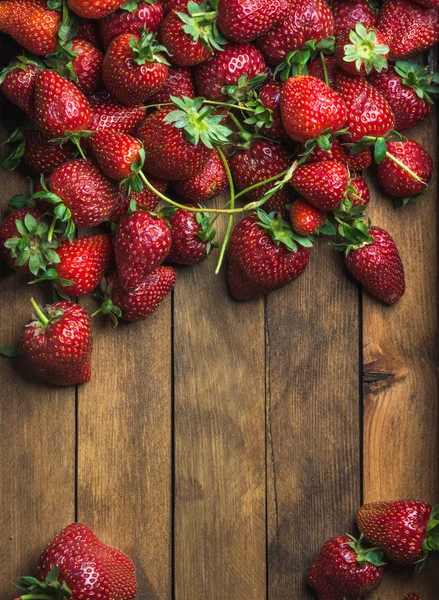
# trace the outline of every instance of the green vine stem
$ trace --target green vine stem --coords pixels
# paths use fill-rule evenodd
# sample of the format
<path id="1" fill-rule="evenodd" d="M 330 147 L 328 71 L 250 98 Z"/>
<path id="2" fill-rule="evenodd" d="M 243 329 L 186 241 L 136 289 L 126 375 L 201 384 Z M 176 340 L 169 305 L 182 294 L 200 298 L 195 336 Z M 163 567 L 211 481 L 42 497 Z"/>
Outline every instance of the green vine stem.
<path id="1" fill-rule="evenodd" d="M 41 322 L 44 326 L 48 326 L 49 320 L 46 316 L 33 297 L 30 297 L 30 301 L 36 315 Z"/>
<path id="2" fill-rule="evenodd" d="M 415 173 L 408 167 L 403 163 L 396 157 L 387 151 L 386 153 L 386 157 L 393 161 L 393 162 L 399 166 L 413 178 L 419 182 L 424 184 L 427 188 L 427 184 Z"/>
<path id="3" fill-rule="evenodd" d="M 231 207 L 231 210 L 233 210 L 235 205 L 235 192 L 233 179 L 231 174 L 229 165 L 227 160 L 222 149 L 218 145 L 217 150 L 222 161 L 224 165 L 227 175 L 229 183 L 230 191 L 230 198 L 229 203 Z M 229 215 L 228 222 L 226 230 L 221 248 L 219 257 L 217 265 L 215 270 L 215 274 L 218 274 L 224 259 L 225 253 L 227 246 L 231 233 L 233 222 L 233 213 Z"/>

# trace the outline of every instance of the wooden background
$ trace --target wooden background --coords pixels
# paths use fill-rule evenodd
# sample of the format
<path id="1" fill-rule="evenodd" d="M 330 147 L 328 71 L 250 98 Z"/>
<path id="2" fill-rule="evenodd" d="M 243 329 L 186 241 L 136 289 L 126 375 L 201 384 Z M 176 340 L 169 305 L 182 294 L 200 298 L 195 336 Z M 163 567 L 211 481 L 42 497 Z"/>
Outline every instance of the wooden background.
<path id="1" fill-rule="evenodd" d="M 114 328 L 100 319 L 92 324 L 95 341 L 92 382 L 77 389 L 57 389 L 39 382 L 19 360 L 1 360 L 0 563 L 0 598 L 14 597 L 13 579 L 33 571 L 40 552 L 55 532 L 76 519 L 89 524 L 103 540 L 127 552 L 136 563 L 140 597 L 149 600 L 300 600 L 313 597 L 305 585 L 306 572 L 322 543 L 335 533 L 353 532 L 353 513 L 365 501 L 412 496 L 434 503 L 438 500 L 437 356 L 436 351 L 437 273 L 436 175 L 425 198 L 400 211 L 380 192 L 374 190 L 370 212 L 375 223 L 390 231 L 399 246 L 406 270 L 407 292 L 399 304 L 388 308 L 364 293 L 345 271 L 341 256 L 319 239 L 307 273 L 294 284 L 264 299 L 244 304 L 232 301 L 226 290 L 223 276 L 214 277 L 215 258 L 194 268 L 179 268 L 176 289 L 152 318 L 142 323 Z M 20 275 L 5 273 L 0 288 L 1 344 L 16 341 L 30 313 L 29 289 Z M 412 589 L 426 600 L 438 600 L 438 560 L 431 557 L 426 571 L 416 578 L 411 570 L 389 569 L 378 595 L 383 600 L 399 600 Z M 28 189 L 24 175 L 2 171 L 0 193 L 3 214 L 10 196 Z M 432 115 L 412 136 L 436 156 L 436 119 Z M 3 139 L 13 129 L 14 112 L 3 102 Z M 48 288 L 31 289 L 41 299 L 51 300 Z M 93 300 L 83 302 L 91 310 Z"/>

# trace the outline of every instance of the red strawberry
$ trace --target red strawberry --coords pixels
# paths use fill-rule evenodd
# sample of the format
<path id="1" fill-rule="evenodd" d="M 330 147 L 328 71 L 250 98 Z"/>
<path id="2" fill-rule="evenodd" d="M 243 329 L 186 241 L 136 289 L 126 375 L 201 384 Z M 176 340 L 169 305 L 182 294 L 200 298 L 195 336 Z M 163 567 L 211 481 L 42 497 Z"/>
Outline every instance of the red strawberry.
<path id="1" fill-rule="evenodd" d="M 127 33 L 122 34 L 112 41 L 105 55 L 103 65 L 103 76 L 104 84 L 107 89 L 116 100 L 127 106 L 136 106 L 142 104 L 164 85 L 168 72 L 168 64 L 163 55 L 165 48 L 156 43 L 155 35 L 143 33 L 142 36 Z"/>
<path id="2" fill-rule="evenodd" d="M 381 72 L 374 75 L 370 82 L 387 101 L 395 116 L 395 128 L 400 131 L 417 125 L 430 114 L 433 104 L 428 92 L 434 91 L 439 89 L 432 81 L 433 74 L 428 73 L 428 68 L 408 61 L 399 61 L 394 66 L 390 66 Z"/>
<path id="3" fill-rule="evenodd" d="M 167 103 L 171 102 L 171 96 L 183 98 L 181 97 L 195 98 L 195 92 L 194 85 L 190 69 L 171 65 L 168 70 L 168 74 L 165 82 L 158 92 L 149 99 L 149 104 L 154 104 Z"/>
<path id="4" fill-rule="evenodd" d="M 405 597 L 404 600 L 422 600 L 422 599 L 417 593 L 411 592 L 412 593 L 408 593 Z"/>
<path id="5" fill-rule="evenodd" d="M 392 304 L 398 301 L 404 293 L 405 287 L 404 268 L 397 248 L 391 236 L 384 230 L 378 227 L 373 227 L 369 230 L 363 223 L 360 231 L 344 223 L 344 234 L 347 240 L 343 247 L 347 248 L 344 262 L 351 273 L 369 292 L 387 304 Z"/>
<path id="6" fill-rule="evenodd" d="M 223 163 L 217 151 L 214 150 L 205 167 L 197 174 L 191 178 L 184 181 L 175 182 L 173 186 L 178 195 L 187 201 L 197 203 L 202 203 L 215 197 L 220 194 L 227 188 L 228 182 L 227 174 Z"/>
<path id="7" fill-rule="evenodd" d="M 292 227 L 297 234 L 304 236 L 316 234 L 326 221 L 327 217 L 327 213 L 323 211 L 318 210 L 303 198 L 297 198 L 292 204 L 290 208 L 290 220 Z"/>
<path id="8" fill-rule="evenodd" d="M 366 148 L 355 154 L 350 152 L 337 138 L 330 141 L 330 150 L 325 150 L 317 145 L 316 145 L 312 153 L 308 156 L 307 161 L 308 163 L 321 162 L 321 161 L 334 160 L 349 167 L 353 171 L 361 171 L 369 167 L 372 163 L 372 156 L 370 148 Z"/>
<path id="9" fill-rule="evenodd" d="M 295 189 L 299 193 L 315 207 L 324 211 L 330 211 L 335 209 L 339 206 L 346 194 L 348 186 L 349 174 L 345 166 L 335 161 L 325 161 L 317 163 L 307 164 L 298 167 L 293 174 L 291 180 L 291 184 Z"/>
<path id="10" fill-rule="evenodd" d="M 120 285 L 126 291 L 132 291 L 136 289 L 147 275 L 163 262 L 169 252 L 171 244 L 171 233 L 169 227 L 164 219 L 154 216 L 147 212 L 142 211 L 122 217 L 119 222 L 115 233 L 114 242 L 115 255 Z"/>
<path id="11" fill-rule="evenodd" d="M 256 138 L 251 143 L 248 149 L 239 149 L 230 161 L 230 166 L 234 182 L 238 190 L 243 190 L 253 185 L 280 174 L 291 166 L 291 160 L 287 151 L 284 146 L 270 141 Z M 286 218 L 288 212 L 286 206 L 292 202 L 292 189 L 288 186 L 283 186 L 263 205 L 266 212 L 276 211 Z M 251 202 L 257 202 L 274 186 L 276 182 L 262 186 L 251 191 L 247 195 Z"/>
<path id="12" fill-rule="evenodd" d="M 48 9 L 45 3 L 35 0 L 3 0 L 0 3 L 0 30 L 10 35 L 22 46 L 31 53 L 38 55 L 45 55 L 56 51 L 58 39 L 58 32 L 61 22 L 61 12 Z"/>
<path id="13" fill-rule="evenodd" d="M 384 572 L 381 560 L 381 554 L 375 549 L 362 548 L 361 541 L 346 535 L 337 535 L 325 542 L 317 558 L 312 565 L 308 573 L 308 583 L 317 593 L 319 600 L 357 600 L 357 598 L 366 596 L 380 585 Z"/>
<path id="14" fill-rule="evenodd" d="M 121 181 L 129 178 L 135 175 L 136 167 L 139 169 L 143 163 L 141 153 L 143 152 L 141 143 L 136 139 L 126 134 L 109 131 L 94 132 L 90 139 L 90 145 L 93 153 L 101 169 L 106 176 L 117 181 Z"/>
<path id="15" fill-rule="evenodd" d="M 222 101 L 228 98 L 227 94 L 223 94 L 222 89 L 228 86 L 236 86 L 245 88 L 256 76 L 264 74 L 266 67 L 264 59 L 262 55 L 255 47 L 250 44 L 228 44 L 223 50 L 214 54 L 213 58 L 206 62 L 195 67 L 193 71 L 196 88 L 200 95 L 209 100 Z"/>
<path id="16" fill-rule="evenodd" d="M 68 0 L 67 4 L 69 9 L 80 17 L 90 19 L 100 19 L 112 13 L 116 10 L 123 4 L 123 0 L 93 0 L 91 3 L 90 0 Z"/>
<path id="17" fill-rule="evenodd" d="M 144 26 L 148 33 L 153 33 L 157 31 L 162 20 L 163 14 L 163 10 L 160 2 L 147 2 L 145 1 L 131 6 L 131 4 L 124 5 L 119 9 L 99 21 L 99 28 L 104 47 L 107 48 L 115 38 L 124 33 L 134 34 L 140 36 Z"/>
<path id="18" fill-rule="evenodd" d="M 320 55 L 311 61 L 307 67 L 309 75 L 317 78 L 321 80 L 326 84 L 326 76 L 328 80 L 328 84 L 331 89 L 335 89 L 336 74 L 338 70 L 337 62 L 334 56 L 328 55 Z M 323 67 L 323 60 L 325 64 L 326 74 Z"/>
<path id="19" fill-rule="evenodd" d="M 94 47 L 99 48 L 101 44 L 96 25 L 96 21 L 84 19 L 80 19 L 78 25 L 78 29 L 76 34 L 73 39 L 83 40 L 88 42 L 94 46 Z"/>
<path id="20" fill-rule="evenodd" d="M 320 80 L 311 76 L 298 75 L 288 79 L 283 87 L 281 95 L 281 113 L 284 126 L 289 136 L 294 140 L 304 142 L 308 140 L 317 138 L 324 133 L 337 131 L 342 128 L 346 120 L 346 108 L 343 99 L 335 92 L 329 88 Z"/>
<path id="21" fill-rule="evenodd" d="M 129 195 L 127 195 L 127 191 L 124 187 L 120 191 L 118 204 L 116 208 L 109 217 L 109 220 L 113 222 L 118 222 L 121 217 L 126 214 L 131 203 L 132 211 L 135 211 L 137 207 L 146 209 L 151 212 L 155 211 L 161 199 L 145 185 L 140 192 L 130 191 Z M 149 175 L 148 180 L 157 190 L 164 195 L 168 186 L 168 182 L 156 179 L 150 176 Z"/>
<path id="22" fill-rule="evenodd" d="M 126 107 L 114 101 L 106 94 L 96 94 L 89 98 L 90 110 L 91 115 L 89 125 L 90 131 L 106 131 L 110 130 L 114 132 L 125 133 L 130 134 L 135 128 L 145 117 L 145 111 L 140 107 Z"/>
<path id="23" fill-rule="evenodd" d="M 346 125 L 349 130 L 349 137 L 350 141 L 355 142 L 359 141 L 365 136 L 379 137 L 384 136 L 394 128 L 394 117 L 391 109 L 384 97 L 363 78 L 350 76 L 343 73 L 338 73 L 336 78 L 337 90 L 344 100 L 347 108 L 347 120 Z"/>
<path id="24" fill-rule="evenodd" d="M 190 265 L 198 264 L 207 258 L 212 248 L 219 246 L 214 240 L 216 231 L 212 228 L 209 217 L 204 214 L 199 212 L 195 213 L 187 210 L 178 209 L 175 214 L 167 219 L 171 228 L 171 249 L 167 257 L 166 262 L 171 264 Z"/>
<path id="25" fill-rule="evenodd" d="M 126 321 L 132 322 L 147 318 L 155 311 L 174 286 L 176 281 L 177 275 L 174 269 L 168 266 L 160 266 L 147 275 L 135 290 L 127 292 L 120 285 L 119 279 L 116 273 L 109 277 L 101 286 L 103 289 L 106 298 L 98 312 L 105 314 L 109 314 L 116 326 L 119 318 Z"/>
<path id="26" fill-rule="evenodd" d="M 101 223 L 108 218 L 118 204 L 119 189 L 117 184 L 106 178 L 91 160 L 77 159 L 63 164 L 54 171 L 49 180 L 49 187 L 51 194 L 55 194 L 59 198 L 50 198 L 55 206 L 59 205 L 67 208 L 71 215 L 71 219 L 77 227 L 92 227 Z M 45 199 L 45 192 L 41 192 L 37 196 Z"/>
<path id="27" fill-rule="evenodd" d="M 61 386 L 69 386 L 84 383 L 90 380 L 91 374 L 91 363 L 92 341 L 89 316 L 79 305 L 69 302 L 59 302 L 47 306 L 42 311 L 33 299 L 31 299 L 35 314 L 25 327 L 23 333 L 21 341 L 21 353 L 27 360 L 32 368 L 41 378 L 50 383 Z M 78 567 L 77 556 L 75 556 L 76 572 Z M 38 574 L 43 575 L 41 565 Z M 74 580 L 66 577 L 70 583 Z"/>
<path id="28" fill-rule="evenodd" d="M 63 44 L 57 52 L 46 58 L 46 65 L 60 75 L 75 82 L 77 86 L 84 94 L 88 94 L 92 92 L 102 85 L 102 69 L 103 55 L 98 49 L 89 42 L 81 39 L 75 39 L 70 42 Z"/>
<path id="29" fill-rule="evenodd" d="M 105 544 L 86 526 L 80 523 L 73 523 L 56 535 L 43 552 L 39 560 L 37 571 L 39 579 L 49 582 L 46 586 L 39 584 L 36 589 L 43 593 L 63 598 L 69 597 L 76 598 L 95 598 L 101 600 L 133 600 L 137 594 L 137 585 L 132 561 L 123 553 Z M 65 586 L 69 586 L 70 593 L 66 592 Z M 59 572 L 59 582 L 55 579 Z"/>
<path id="30" fill-rule="evenodd" d="M 0 74 L 0 90 L 8 99 L 24 111 L 30 119 L 34 119 L 34 97 L 36 77 L 40 69 L 38 63 L 25 57 L 18 57 L 7 66 Z"/>
<path id="31" fill-rule="evenodd" d="M 223 34 L 231 41 L 241 43 L 251 41 L 265 33 L 278 23 L 287 15 L 289 8 L 289 0 L 219 0 L 218 7 L 218 24 Z"/>
<path id="32" fill-rule="evenodd" d="M 421 181 L 415 178 L 387 156 L 378 164 L 377 171 L 379 182 L 383 187 L 391 196 L 402 197 L 414 196 L 421 193 L 426 190 L 428 181 L 431 179 L 433 168 L 431 157 L 425 149 L 418 143 L 410 139 L 405 140 L 407 141 L 387 142 L 387 152 L 394 156 L 417 176 Z"/>
<path id="33" fill-rule="evenodd" d="M 301 49 L 306 42 L 313 40 L 318 42 L 332 35 L 334 27 L 334 21 L 331 11 L 324 0 L 290 0 L 289 12 L 286 18 L 255 42 L 257 47 L 261 50 L 269 64 L 276 65 L 283 61 L 290 52 Z"/>
<path id="34" fill-rule="evenodd" d="M 50 142 L 49 138 L 39 131 L 33 130 L 29 130 L 24 132 L 25 142 L 25 149 L 23 157 L 27 165 L 33 170 L 39 173 L 47 174 L 51 174 L 57 167 L 73 158 L 73 150 L 66 144 L 62 146 L 54 142 Z"/>
<path id="35" fill-rule="evenodd" d="M 270 127 L 263 126 L 260 131 L 261 134 L 275 140 L 281 140 L 286 138 L 287 136 L 282 120 L 280 106 L 281 93 L 283 85 L 277 82 L 269 83 L 262 87 L 259 93 L 259 98 L 263 105 L 272 111 L 272 116 L 273 122 Z"/>
<path id="36" fill-rule="evenodd" d="M 358 526 L 368 541 L 379 547 L 386 555 L 392 561 L 402 565 L 409 565 L 420 561 L 424 562 L 430 550 L 437 550 L 439 546 L 437 539 L 438 533 L 437 517 L 439 511 L 437 506 L 432 510 L 431 506 L 424 502 L 407 499 L 402 499 L 390 502 L 374 502 L 363 505 L 356 515 Z"/>
<path id="37" fill-rule="evenodd" d="M 415 1 L 415 3 L 428 8 L 433 8 L 438 9 L 439 7 L 439 0 L 413 0 Z"/>
<path id="38" fill-rule="evenodd" d="M 279 216 L 268 215 L 259 209 L 258 214 L 246 217 L 237 224 L 231 236 L 228 250 L 229 262 L 228 278 L 231 295 L 237 300 L 242 301 L 251 300 L 283 287 L 295 280 L 304 272 L 309 262 L 311 248 L 302 246 L 295 242 L 305 243 L 310 246 L 311 242 L 294 234 L 289 224 Z"/>
<path id="39" fill-rule="evenodd" d="M 334 19 L 334 34 L 336 38 L 345 30 L 349 30 L 354 29 L 357 23 L 361 23 L 366 27 L 374 28 L 377 23 L 377 15 L 366 0 L 335 0 L 330 4 Z"/>
<path id="40" fill-rule="evenodd" d="M 439 40 L 439 13 L 436 9 L 422 7 L 408 0 L 387 0 L 380 10 L 378 22 L 378 27 L 387 40 L 390 47 L 390 60 L 394 60 L 427 50 Z"/>
<path id="41" fill-rule="evenodd" d="M 59 257 L 59 261 L 55 268 L 47 270 L 45 274 L 35 281 L 48 280 L 54 282 L 58 290 L 72 298 L 84 295 L 93 291 L 99 284 L 109 265 L 112 253 L 112 244 L 111 237 L 108 233 L 89 237 L 77 238 L 71 241 L 65 240 L 56 251 Z"/>
<path id="42" fill-rule="evenodd" d="M 159 0 L 160 4 L 162 5 L 163 11 L 165 15 L 172 10 L 179 9 L 183 7 L 187 6 L 188 0 Z"/>
<path id="43" fill-rule="evenodd" d="M 354 196 L 352 192 L 347 194 L 347 198 L 352 201 L 352 206 L 368 206 L 370 202 L 370 192 L 367 184 L 363 177 L 358 173 L 354 173 L 349 182 L 349 186 L 353 188 Z"/>
<path id="44" fill-rule="evenodd" d="M 56 73 L 48 70 L 44 70 L 38 73 L 35 86 L 35 116 L 36 122 L 44 134 L 53 137 L 64 137 L 67 132 L 77 133 L 88 128 L 90 117 L 90 110 L 86 98 L 76 86 Z"/>
<path id="45" fill-rule="evenodd" d="M 361 23 L 357 23 L 353 30 L 345 29 L 337 38 L 335 48 L 335 55 L 338 66 L 346 72 L 356 76 L 363 76 L 367 75 L 373 71 L 380 72 L 387 67 L 387 59 L 389 55 L 389 47 L 386 39 L 380 31 L 376 28 L 366 27 Z"/>

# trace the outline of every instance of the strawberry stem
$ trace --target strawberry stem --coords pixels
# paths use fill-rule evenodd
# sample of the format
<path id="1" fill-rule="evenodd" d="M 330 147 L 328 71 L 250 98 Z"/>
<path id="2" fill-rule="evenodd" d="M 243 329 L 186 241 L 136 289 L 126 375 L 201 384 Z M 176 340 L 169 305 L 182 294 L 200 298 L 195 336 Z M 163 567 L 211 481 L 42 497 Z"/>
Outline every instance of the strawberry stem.
<path id="1" fill-rule="evenodd" d="M 235 199 L 237 199 L 247 194 L 251 191 L 265 185 L 269 183 L 271 183 L 283 177 L 288 173 L 289 169 L 286 170 L 272 177 L 252 185 L 247 188 L 236 194 Z"/>
<path id="2" fill-rule="evenodd" d="M 49 320 L 46 316 L 33 297 L 30 297 L 30 301 L 33 308 L 37 317 L 46 328 L 47 324 L 48 326 Z"/>
<path id="3" fill-rule="evenodd" d="M 87 157 L 82 148 L 80 143 L 79 139 L 74 136 L 73 135 L 71 139 L 74 144 L 75 144 L 82 159 L 87 159 Z"/>
<path id="4" fill-rule="evenodd" d="M 224 258 L 225 253 L 230 236 L 232 228 L 233 222 L 233 214 L 229 214 L 228 222 L 225 234 L 221 248 L 219 257 L 217 265 L 215 270 L 215 274 L 218 274 L 221 268 Z M 234 209 L 235 203 L 235 195 L 234 184 L 229 165 L 227 160 L 222 150 L 218 145 L 217 150 L 219 155 L 224 165 L 227 174 L 230 190 L 230 202 L 231 209 Z"/>
<path id="5" fill-rule="evenodd" d="M 230 112 L 229 117 L 233 122 L 240 132 L 244 132 L 245 130 L 241 123 L 233 113 L 231 113 Z"/>
<path id="6" fill-rule="evenodd" d="M 325 83 L 329 88 L 329 80 L 328 75 L 325 58 L 324 54 L 321 50 L 320 55 L 324 76 Z"/>
<path id="7" fill-rule="evenodd" d="M 427 185 L 421 178 L 402 162 L 396 157 L 387 151 L 386 152 L 386 156 L 394 162 L 399 166 L 413 178 L 421 183 L 423 183 L 427 188 Z"/>
<path id="8" fill-rule="evenodd" d="M 26 594 L 22 596 L 17 600 L 54 600 L 54 596 L 53 595 L 41 594 Z"/>
<path id="9" fill-rule="evenodd" d="M 48 232 L 47 238 L 49 243 L 51 243 L 52 242 L 54 230 L 58 219 L 56 215 L 54 215 L 49 229 Z"/>

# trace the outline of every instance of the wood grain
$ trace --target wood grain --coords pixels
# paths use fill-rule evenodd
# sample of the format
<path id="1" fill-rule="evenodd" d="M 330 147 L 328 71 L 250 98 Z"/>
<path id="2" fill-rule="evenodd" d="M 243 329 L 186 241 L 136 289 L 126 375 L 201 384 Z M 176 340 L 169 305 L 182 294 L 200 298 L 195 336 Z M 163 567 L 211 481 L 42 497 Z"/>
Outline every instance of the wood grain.
<path id="1" fill-rule="evenodd" d="M 213 275 L 217 253 L 208 262 L 190 269 L 180 268 L 174 299 L 175 465 L 175 600 L 260 600 L 265 598 L 265 457 L 264 307 L 263 300 L 242 304 L 230 300 L 222 275 Z"/>
<path id="2" fill-rule="evenodd" d="M 332 535 L 352 530 L 352 518 L 360 499 L 360 452 L 358 362 L 359 356 L 358 287 L 342 273 L 341 257 L 321 239 L 313 252 L 308 270 L 298 281 L 267 298 L 267 445 L 268 479 L 268 587 L 270 600 L 303 599 L 312 597 L 306 586 L 306 573 L 321 545 Z"/>

